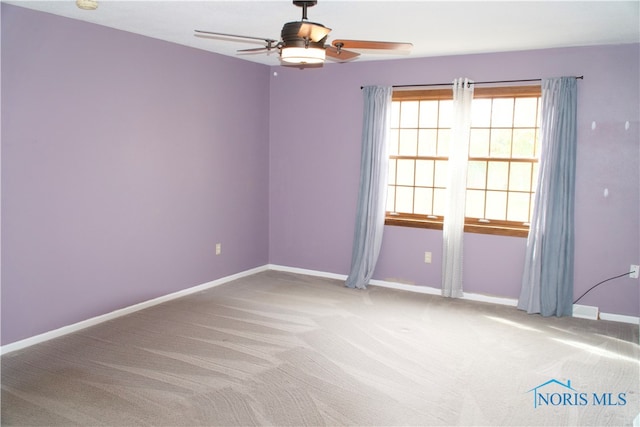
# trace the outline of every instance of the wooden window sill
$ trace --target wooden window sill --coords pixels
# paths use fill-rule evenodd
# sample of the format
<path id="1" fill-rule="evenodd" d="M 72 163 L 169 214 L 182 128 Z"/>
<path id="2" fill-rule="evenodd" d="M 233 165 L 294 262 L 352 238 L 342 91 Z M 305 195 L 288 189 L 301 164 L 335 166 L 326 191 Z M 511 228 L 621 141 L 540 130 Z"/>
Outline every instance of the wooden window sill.
<path id="1" fill-rule="evenodd" d="M 529 232 L 528 228 L 524 228 L 510 227 L 502 225 L 480 224 L 466 224 L 464 228 L 464 232 L 484 234 L 498 235 L 527 238 Z M 392 216 L 387 216 L 385 220 L 385 225 L 390 226 L 400 226 L 418 228 L 443 230 L 443 221 L 439 220 L 412 218 L 403 218 Z"/>

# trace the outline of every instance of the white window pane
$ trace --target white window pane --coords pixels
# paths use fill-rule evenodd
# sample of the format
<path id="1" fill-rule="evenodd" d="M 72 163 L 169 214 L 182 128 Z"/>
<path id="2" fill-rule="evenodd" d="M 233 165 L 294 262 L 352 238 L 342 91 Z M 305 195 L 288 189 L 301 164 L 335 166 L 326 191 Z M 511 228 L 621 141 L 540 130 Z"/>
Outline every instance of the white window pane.
<path id="1" fill-rule="evenodd" d="M 535 148 L 535 153 L 534 157 L 537 159 L 541 158 L 540 157 L 541 144 L 540 141 L 540 128 L 538 128 L 536 129 Z"/>
<path id="2" fill-rule="evenodd" d="M 432 187 L 434 178 L 434 160 L 416 160 L 415 186 Z"/>
<path id="3" fill-rule="evenodd" d="M 488 157 L 489 155 L 490 129 L 471 129 L 470 134 L 470 138 L 469 157 Z"/>
<path id="4" fill-rule="evenodd" d="M 386 210 L 390 212 L 395 212 L 395 186 L 388 186 L 386 205 Z"/>
<path id="5" fill-rule="evenodd" d="M 493 98 L 492 116 L 491 127 L 511 127 L 513 123 L 513 118 L 514 98 Z"/>
<path id="6" fill-rule="evenodd" d="M 404 101 L 401 103 L 400 118 L 400 127 L 405 128 L 418 128 L 418 117 L 419 101 Z"/>
<path id="7" fill-rule="evenodd" d="M 453 100 L 440 100 L 439 103 L 439 111 L 438 126 L 441 128 L 451 128 L 453 121 Z"/>
<path id="8" fill-rule="evenodd" d="M 514 127 L 535 127 L 537 118 L 537 104 L 538 98 L 518 98 L 515 100 L 514 123 L 513 122 Z"/>
<path id="9" fill-rule="evenodd" d="M 444 216 L 445 211 L 446 195 L 446 189 L 434 188 L 433 207 L 433 215 Z"/>
<path id="10" fill-rule="evenodd" d="M 442 160 L 436 160 L 435 163 L 434 186 L 437 187 L 443 187 L 443 188 L 447 187 L 448 181 L 448 161 Z"/>
<path id="11" fill-rule="evenodd" d="M 399 139 L 399 130 L 395 129 L 391 129 L 389 132 L 389 138 L 387 147 L 389 156 L 390 155 L 398 155 Z"/>
<path id="12" fill-rule="evenodd" d="M 413 213 L 413 187 L 396 187 L 396 212 L 403 213 Z"/>
<path id="13" fill-rule="evenodd" d="M 512 191 L 531 191 L 531 185 L 532 163 L 523 163 L 513 162 L 510 167 L 509 190 Z"/>
<path id="14" fill-rule="evenodd" d="M 473 218 L 484 218 L 485 191 L 477 190 L 467 190 L 466 199 L 466 209 L 465 216 Z"/>
<path id="15" fill-rule="evenodd" d="M 496 162 L 492 161 L 488 162 L 487 183 L 487 189 L 496 190 L 507 190 L 508 186 L 508 182 L 509 174 L 508 176 L 509 166 L 508 162 Z"/>
<path id="16" fill-rule="evenodd" d="M 436 156 L 437 140 L 437 130 L 433 129 L 420 129 L 418 138 L 418 156 Z"/>
<path id="17" fill-rule="evenodd" d="M 415 188 L 414 213 L 417 214 L 428 215 L 432 214 L 432 198 L 433 190 L 430 188 Z"/>
<path id="18" fill-rule="evenodd" d="M 490 157 L 509 158 L 511 155 L 512 129 L 491 129 Z"/>
<path id="19" fill-rule="evenodd" d="M 486 198 L 486 215 L 487 219 L 502 220 L 506 220 L 507 196 L 507 192 L 497 191 L 487 191 Z"/>
<path id="20" fill-rule="evenodd" d="M 491 120 L 491 99 L 487 98 L 488 99 L 475 99 L 472 101 L 471 124 L 472 127 L 489 127 Z"/>
<path id="21" fill-rule="evenodd" d="M 451 129 L 439 129 L 438 131 L 437 154 L 437 156 L 441 156 L 448 157 L 449 153 L 449 148 L 451 133 Z"/>
<path id="22" fill-rule="evenodd" d="M 398 128 L 400 123 L 400 104 L 402 104 L 398 101 L 393 101 L 391 105 L 391 116 L 390 127 L 393 128 Z"/>
<path id="23" fill-rule="evenodd" d="M 408 159 L 397 159 L 396 182 L 399 185 L 405 185 L 414 186 L 414 173 L 415 161 Z"/>
<path id="24" fill-rule="evenodd" d="M 536 133 L 535 129 L 514 129 L 513 133 L 512 156 L 514 158 L 533 158 L 535 154 L 534 152 L 535 146 L 535 141 Z"/>
<path id="25" fill-rule="evenodd" d="M 400 156 L 416 156 L 417 152 L 418 133 L 417 129 L 401 129 L 400 132 L 399 150 L 398 151 Z"/>
<path id="26" fill-rule="evenodd" d="M 420 101 L 420 107 L 419 128 L 436 128 L 438 120 L 438 101 Z"/>
<path id="27" fill-rule="evenodd" d="M 394 159 L 389 159 L 388 166 L 388 184 L 392 185 L 396 183 L 396 160 Z"/>
<path id="28" fill-rule="evenodd" d="M 475 189 L 486 189 L 487 162 L 483 161 L 469 161 L 468 165 L 467 176 L 467 187 Z"/>
<path id="29" fill-rule="evenodd" d="M 508 203 L 507 220 L 511 221 L 524 222 L 529 222 L 528 214 L 529 216 L 529 200 L 530 198 L 529 193 L 516 193 L 510 192 L 508 196 Z"/>

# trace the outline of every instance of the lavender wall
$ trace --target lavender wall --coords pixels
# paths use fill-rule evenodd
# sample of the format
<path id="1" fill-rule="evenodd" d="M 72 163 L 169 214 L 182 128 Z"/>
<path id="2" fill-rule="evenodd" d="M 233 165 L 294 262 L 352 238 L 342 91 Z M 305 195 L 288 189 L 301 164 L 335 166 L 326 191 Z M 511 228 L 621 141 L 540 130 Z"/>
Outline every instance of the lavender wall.
<path id="1" fill-rule="evenodd" d="M 362 111 L 361 85 L 380 84 L 386 85 L 449 82 L 456 77 L 469 77 L 477 81 L 583 75 L 585 80 L 579 81 L 575 285 L 576 297 L 601 280 L 628 271 L 628 265 L 640 263 L 639 104 L 639 44 L 631 45 L 578 48 L 327 65 L 322 69 L 307 70 L 274 68 L 278 75 L 271 75 L 270 182 L 270 232 L 269 251 L 271 263 L 347 275 L 350 262 L 357 192 Z M 519 294 L 526 238 L 465 234 L 465 291 L 516 298 Z M 441 231 L 386 227 L 381 254 L 374 278 L 439 287 L 441 276 Z M 579 303 L 598 306 L 604 312 L 636 316 L 640 314 L 640 300 L 637 280 L 622 278 L 595 289 Z M 433 264 L 423 264 L 424 251 L 433 252 Z M 630 122 L 629 131 L 623 129 L 626 121 Z M 591 130 L 591 121 L 596 121 L 596 130 Z M 606 187 L 609 192 L 607 199 L 602 195 Z"/>
<path id="2" fill-rule="evenodd" d="M 263 66 L 63 18 L 2 4 L 2 345 L 149 299 L 269 263 L 346 274 L 349 269 L 357 190 L 362 112 L 361 85 L 447 82 L 458 76 L 489 80 L 585 74 L 585 80 L 579 82 L 579 133 L 577 201 L 576 297 L 598 281 L 625 271 L 629 264 L 640 262 L 640 221 L 638 45 L 567 49 L 330 65 L 310 70 Z M 469 234 L 465 236 L 466 291 L 517 298 L 523 265 L 525 239 Z M 387 227 L 375 278 L 431 286 L 440 284 L 441 231 Z M 638 281 L 620 279 L 597 288 L 581 302 L 611 313 L 639 316 Z M 423 251 L 433 251 L 433 264 L 423 264 Z M 214 256 L 216 242 L 223 244 L 223 254 Z"/>
<path id="3" fill-rule="evenodd" d="M 2 345 L 143 301 L 268 263 L 268 147 L 269 67 L 203 52 L 128 33 L 2 4 Z M 215 243 L 222 243 L 222 255 L 215 256 Z"/>

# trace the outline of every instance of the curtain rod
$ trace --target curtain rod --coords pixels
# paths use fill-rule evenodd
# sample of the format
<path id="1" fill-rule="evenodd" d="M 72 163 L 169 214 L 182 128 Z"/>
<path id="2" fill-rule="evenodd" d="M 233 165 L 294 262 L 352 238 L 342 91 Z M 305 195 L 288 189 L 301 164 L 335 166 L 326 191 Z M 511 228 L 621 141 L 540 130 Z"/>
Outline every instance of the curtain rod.
<path id="1" fill-rule="evenodd" d="M 530 79 L 508 80 L 490 81 L 472 82 L 470 83 L 477 84 L 487 84 L 510 83 L 533 82 L 538 82 L 543 80 L 539 78 L 537 79 Z M 393 88 L 421 87 L 444 86 L 450 86 L 454 84 L 450 82 L 448 83 L 442 83 L 424 84 L 402 85 L 395 85 L 391 87 Z M 584 76 L 575 76 L 574 79 L 584 79 Z M 364 85 L 359 88 L 364 89 Z"/>

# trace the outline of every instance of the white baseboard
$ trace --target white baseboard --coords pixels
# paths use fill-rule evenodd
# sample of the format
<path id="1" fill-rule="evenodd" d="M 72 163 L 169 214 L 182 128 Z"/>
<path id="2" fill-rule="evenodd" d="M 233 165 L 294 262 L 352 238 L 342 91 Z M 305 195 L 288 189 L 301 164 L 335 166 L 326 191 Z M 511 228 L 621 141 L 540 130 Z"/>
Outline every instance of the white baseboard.
<path id="1" fill-rule="evenodd" d="M 165 302 L 211 288 L 238 279 L 268 270 L 280 271 L 321 277 L 339 280 L 346 280 L 347 275 L 278 265 L 269 264 L 258 267 L 166 295 L 162 296 L 85 320 L 12 343 L 0 347 L 0 355 L 2 355 L 62 336 L 110 320 Z M 370 285 L 434 295 L 441 295 L 441 290 L 435 287 L 411 285 L 379 280 L 371 280 Z M 474 301 L 487 302 L 502 305 L 517 306 L 517 300 L 480 294 L 466 293 L 461 299 Z M 640 324 L 640 318 L 626 315 L 599 313 L 599 319 L 634 324 Z"/>
<path id="2" fill-rule="evenodd" d="M 423 294 L 436 295 L 440 296 L 442 293 L 441 289 L 436 288 L 428 286 L 419 286 L 410 284 L 372 279 L 369 283 L 370 285 L 388 288 L 401 290 L 419 293 Z"/>
<path id="3" fill-rule="evenodd" d="M 346 280 L 347 276 L 342 274 L 331 273 L 322 271 L 305 269 L 301 268 L 278 265 L 272 264 L 268 264 L 267 267 L 270 270 L 287 272 L 312 276 L 316 276 L 321 277 L 339 280 Z"/>
<path id="4" fill-rule="evenodd" d="M 638 317 L 625 315 L 606 313 L 600 313 L 600 320 L 616 321 L 614 322 L 628 323 L 638 325 L 640 324 L 640 318 Z"/>
<path id="5" fill-rule="evenodd" d="M 0 356 L 15 351 L 74 332 L 147 308 L 172 300 L 188 295 L 221 285 L 228 282 L 267 270 L 269 268 L 265 265 L 252 269 L 248 270 L 199 285 L 195 286 L 120 309 L 47 332 L 2 346 L 0 348 Z"/>
<path id="6" fill-rule="evenodd" d="M 369 282 L 370 285 L 409 291 L 419 293 L 435 295 L 442 295 L 441 289 L 429 286 L 417 285 L 411 285 L 400 283 L 374 279 Z M 346 280 L 347 276 L 342 274 L 330 273 L 314 270 L 309 270 L 298 268 L 270 264 L 268 269 L 322 277 L 340 280 Z M 502 305 L 517 306 L 517 300 L 508 298 L 491 296 L 480 294 L 468 293 L 464 293 L 464 296 L 460 299 L 493 303 Z"/>
<path id="7" fill-rule="evenodd" d="M 593 309 L 598 310 L 596 307 L 574 305 L 574 309 L 579 306 L 577 316 L 574 310 L 574 317 L 593 319 L 598 319 L 634 324 L 640 324 L 640 319 L 639 317 L 599 312 L 595 318 L 593 316 Z M 437 295 L 441 295 L 441 289 L 436 287 L 417 285 L 411 285 L 374 279 L 370 281 L 370 285 L 378 286 L 426 294 Z M 269 264 L 268 269 L 273 270 L 282 271 L 341 280 L 346 280 L 347 275 L 319 271 L 279 265 Z M 496 304 L 517 307 L 517 299 L 470 293 L 465 293 L 461 299 L 475 301 L 492 303 Z M 582 314 L 581 308 L 586 308 L 586 313 Z"/>

